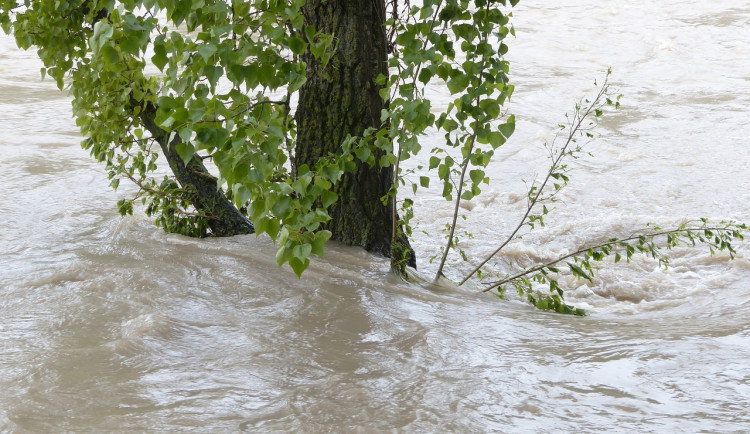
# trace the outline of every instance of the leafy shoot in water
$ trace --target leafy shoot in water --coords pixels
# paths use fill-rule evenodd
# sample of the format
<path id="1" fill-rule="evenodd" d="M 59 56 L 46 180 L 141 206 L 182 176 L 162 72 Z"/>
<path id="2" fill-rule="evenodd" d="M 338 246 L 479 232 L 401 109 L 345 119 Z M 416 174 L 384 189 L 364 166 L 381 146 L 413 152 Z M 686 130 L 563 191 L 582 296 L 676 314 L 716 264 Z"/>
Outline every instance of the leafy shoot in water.
<path id="1" fill-rule="evenodd" d="M 547 146 L 551 162 L 550 166 L 542 182 L 538 186 L 534 180 L 527 194 L 528 202 L 527 209 L 517 225 L 507 238 L 488 256 L 458 283 L 462 285 L 477 272 L 491 259 L 519 235 L 519 231 L 525 226 L 529 226 L 532 230 L 537 224 L 544 227 L 544 217 L 550 212 L 545 203 L 555 202 L 559 193 L 569 182 L 569 166 L 563 163 L 565 158 L 577 158 L 583 150 L 576 142 L 577 137 L 590 134 L 592 129 L 596 124 L 592 121 L 587 122 L 592 115 L 597 119 L 605 106 L 611 106 L 609 79 L 612 70 L 608 70 L 601 86 L 599 87 L 595 98 L 583 107 L 579 101 L 572 117 L 566 114 L 568 124 L 559 126 L 561 130 L 556 136 L 551 145 Z M 563 144 L 559 146 L 555 145 L 563 130 L 565 131 Z M 534 213 L 535 209 L 539 204 L 543 205 L 541 213 Z M 549 191 L 551 185 L 553 190 Z M 620 96 L 615 98 L 619 100 Z"/>
<path id="2" fill-rule="evenodd" d="M 586 246 L 566 255 L 528 267 L 494 282 L 487 283 L 483 291 L 488 292 L 494 289 L 497 295 L 503 295 L 507 285 L 514 287 L 520 296 L 525 297 L 530 303 L 543 310 L 553 310 L 563 313 L 573 313 L 577 315 L 585 315 L 584 311 L 564 304 L 563 291 L 559 285 L 559 275 L 567 274 L 593 282 L 596 274 L 595 263 L 611 257 L 615 264 L 624 259 L 628 264 L 636 253 L 657 261 L 662 268 L 667 269 L 670 263 L 670 258 L 665 252 L 680 246 L 695 246 L 700 243 L 706 245 L 713 256 L 716 252 L 727 252 L 730 259 L 734 259 L 736 252 L 732 244 L 735 240 L 742 241 L 748 228 L 745 224 L 725 220 L 715 225 L 709 223 L 708 219 L 702 218 L 700 220 L 686 223 L 676 228 L 667 229 L 651 224 L 643 231 L 624 238 L 611 238 L 604 242 Z M 542 292 L 539 287 L 547 287 L 549 292 Z"/>

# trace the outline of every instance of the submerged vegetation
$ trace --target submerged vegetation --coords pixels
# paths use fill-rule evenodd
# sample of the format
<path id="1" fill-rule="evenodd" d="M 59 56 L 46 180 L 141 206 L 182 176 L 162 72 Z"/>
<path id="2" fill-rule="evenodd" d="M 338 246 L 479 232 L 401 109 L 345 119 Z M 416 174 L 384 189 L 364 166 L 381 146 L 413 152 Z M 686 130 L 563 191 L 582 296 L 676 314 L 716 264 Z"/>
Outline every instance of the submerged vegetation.
<path id="1" fill-rule="evenodd" d="M 639 252 L 668 267 L 667 251 L 679 245 L 706 244 L 711 252 L 726 251 L 733 257 L 733 241 L 742 240 L 746 225 L 734 222 L 711 223 L 704 219 L 673 228 L 651 226 L 630 236 L 586 244 L 561 257 L 515 267 L 506 277 L 486 276 L 481 270 L 524 232 L 542 226 L 558 194 L 570 181 L 569 161 L 586 152 L 581 142 L 594 137 L 592 129 L 608 109 L 618 109 L 621 98 L 610 90 L 608 71 L 594 96 L 578 104 L 548 148 L 550 163 L 543 176 L 529 187 L 525 212 L 504 240 L 485 240 L 498 245 L 492 254 L 480 259 L 459 248 L 456 230 L 464 202 L 475 198 L 490 181 L 486 168 L 515 130 L 515 117 L 504 109 L 513 92 L 506 40 L 516 34 L 510 20 L 517 0 L 386 0 L 82 0 L 60 3 L 47 0 L 0 0 L 0 24 L 24 49 L 35 47 L 45 66 L 41 71 L 73 95 L 73 112 L 84 139 L 81 145 L 105 166 L 115 190 L 123 179 L 137 186 L 136 193 L 117 202 L 120 214 L 132 214 L 136 203 L 165 230 L 191 236 L 226 236 L 251 233 L 266 234 L 277 244 L 277 264 L 287 263 L 299 277 L 309 265 L 311 254 L 323 256 L 325 243 L 332 238 L 390 257 L 393 268 L 402 275 L 417 262 L 409 241 L 416 209 L 402 189 L 415 193 L 435 187 L 452 210 L 443 247 L 433 256 L 437 261 L 436 279 L 444 277 L 449 255 L 457 254 L 475 266 L 457 285 L 477 278 L 485 291 L 504 296 L 508 287 L 540 309 L 580 315 L 586 313 L 566 304 L 559 276 L 564 273 L 593 282 L 598 261 L 628 262 Z M 428 87 L 445 88 L 451 99 L 444 110 L 437 110 L 425 92 Z M 422 138 L 428 134 L 443 136 L 440 145 L 424 150 Z M 165 161 L 172 173 L 157 180 L 153 173 Z M 408 171 L 402 163 L 413 157 L 423 163 Z"/>

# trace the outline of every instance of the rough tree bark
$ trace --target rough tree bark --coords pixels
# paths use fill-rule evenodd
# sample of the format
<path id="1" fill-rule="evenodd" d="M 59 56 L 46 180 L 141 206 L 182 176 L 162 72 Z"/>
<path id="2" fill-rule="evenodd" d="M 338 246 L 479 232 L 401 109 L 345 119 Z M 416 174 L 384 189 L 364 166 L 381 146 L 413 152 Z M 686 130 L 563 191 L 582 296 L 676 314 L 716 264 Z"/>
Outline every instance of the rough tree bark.
<path id="1" fill-rule="evenodd" d="M 304 164 L 314 167 L 319 157 L 338 152 L 340 145 L 348 134 L 359 137 L 367 127 L 381 127 L 381 110 L 386 107 L 375 81 L 379 74 L 388 75 L 387 42 L 383 25 L 385 20 L 385 0 L 309 0 L 303 10 L 306 23 L 328 34 L 332 34 L 338 39 L 338 47 L 323 73 L 321 63 L 310 56 L 305 59 L 308 65 L 307 82 L 301 89 L 296 117 L 298 132 L 294 160 L 294 170 Z M 356 245 L 398 261 L 404 259 L 408 265 L 415 267 L 415 257 L 407 238 L 401 231 L 393 238 L 392 229 L 392 200 L 385 206 L 380 199 L 391 189 L 394 175 L 392 167 L 380 168 L 377 164 L 373 167 L 358 162 L 357 170 L 344 176 L 334 188 L 340 199 L 328 209 L 331 219 L 325 227 L 332 232 L 332 238 L 350 245 Z"/>

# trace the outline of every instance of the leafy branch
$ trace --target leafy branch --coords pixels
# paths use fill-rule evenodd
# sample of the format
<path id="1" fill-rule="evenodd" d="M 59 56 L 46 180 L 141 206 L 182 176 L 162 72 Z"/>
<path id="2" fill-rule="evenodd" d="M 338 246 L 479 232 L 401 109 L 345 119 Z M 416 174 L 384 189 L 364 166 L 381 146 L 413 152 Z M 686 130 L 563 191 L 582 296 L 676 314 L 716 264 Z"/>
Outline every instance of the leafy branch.
<path id="1" fill-rule="evenodd" d="M 483 293 L 499 287 L 498 295 L 504 294 L 504 285 L 513 284 L 521 296 L 525 295 L 532 304 L 544 310 L 550 309 L 565 313 L 584 314 L 580 309 L 574 309 L 562 302 L 563 291 L 559 286 L 558 280 L 550 276 L 562 274 L 562 270 L 557 266 L 564 261 L 570 273 L 577 278 L 593 282 L 595 275 L 595 268 L 591 262 L 602 262 L 606 257 L 614 256 L 614 262 L 618 263 L 624 258 L 628 264 L 637 252 L 657 261 L 662 268 L 667 269 L 671 260 L 664 250 L 671 250 L 681 245 L 695 246 L 699 243 L 707 245 L 712 256 L 718 251 L 726 251 L 733 260 L 736 253 L 732 243 L 735 239 L 742 241 L 748 228 L 745 224 L 728 221 L 721 222 L 717 225 L 709 225 L 708 219 L 702 218 L 699 225 L 687 223 L 672 229 L 663 229 L 654 225 L 649 225 L 648 231 L 623 238 L 611 238 L 604 242 L 581 248 L 573 252 L 531 267 L 497 281 L 488 283 Z M 534 294 L 534 284 L 547 284 L 551 295 Z"/>
<path id="2" fill-rule="evenodd" d="M 549 201 L 554 201 L 556 195 L 568 183 L 567 166 L 561 163 L 565 157 L 576 158 L 576 153 L 581 151 L 580 145 L 571 150 L 571 145 L 576 143 L 576 137 L 583 133 L 589 137 L 593 136 L 588 130 L 593 124 L 584 125 L 585 121 L 593 114 L 596 119 L 602 115 L 602 108 L 607 105 L 619 107 L 619 102 L 614 101 L 610 98 L 609 77 L 612 71 L 608 69 L 604 80 L 593 100 L 584 109 L 577 103 L 575 112 L 567 127 L 567 137 L 561 148 L 555 149 L 554 144 L 549 148 L 552 162 L 542 183 L 538 186 L 533 184 L 528 193 L 529 202 L 526 211 L 515 228 L 500 246 L 489 255 L 459 282 L 459 286 L 463 284 L 483 267 L 488 261 L 494 257 L 515 238 L 522 227 L 529 225 L 533 228 L 534 222 L 539 221 L 543 226 L 543 217 L 548 211 L 545 205 L 542 215 L 533 215 L 532 211 L 538 204 Z M 550 181 L 555 191 L 546 196 L 542 196 L 550 185 Z"/>

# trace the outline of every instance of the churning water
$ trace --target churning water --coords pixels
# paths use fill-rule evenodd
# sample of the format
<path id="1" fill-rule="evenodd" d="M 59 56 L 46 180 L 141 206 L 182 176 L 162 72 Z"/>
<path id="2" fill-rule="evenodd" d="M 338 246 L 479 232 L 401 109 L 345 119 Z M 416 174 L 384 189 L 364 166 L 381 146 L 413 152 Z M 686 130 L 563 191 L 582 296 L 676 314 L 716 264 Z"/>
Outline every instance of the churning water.
<path id="1" fill-rule="evenodd" d="M 626 266 L 603 265 L 596 284 L 565 280 L 569 302 L 589 310 L 590 317 L 578 318 L 540 312 L 516 300 L 504 301 L 477 291 L 481 286 L 426 288 L 401 282 L 389 275 L 387 262 L 354 248 L 330 245 L 325 259 L 315 260 L 302 280 L 275 266 L 273 245 L 264 237 L 194 240 L 164 233 L 143 216 L 119 218 L 103 169 L 81 150 L 67 99 L 49 80 L 40 81 L 35 53 L 17 51 L 9 37 L 0 38 L 0 407 L 0 431 L 201 431 L 408 432 L 741 431 L 750 428 L 750 249 L 741 246 L 736 261 L 698 249 L 677 249 L 669 272 L 641 258 Z M 518 116 L 518 130 L 491 168 L 493 186 L 466 206 L 472 209 L 462 227 L 475 235 L 464 246 L 473 261 L 492 250 L 516 223 L 525 204 L 523 182 L 545 169 L 544 143 L 580 97 L 590 95 L 606 67 L 614 67 L 614 84 L 624 96 L 622 110 L 606 116 L 598 130 L 602 136 L 587 147 L 595 156 L 576 161 L 571 184 L 545 226 L 509 246 L 502 259 L 520 262 L 560 255 L 587 241 L 633 232 L 649 221 L 669 225 L 694 217 L 750 221 L 750 110 L 750 5 L 746 0 L 550 2 L 524 0 L 513 14 L 518 36 L 511 44 L 512 77 L 517 87 L 510 109 Z M 417 200 L 419 225 L 414 238 L 421 273 L 430 277 L 450 206 L 435 194 Z M 469 268 L 454 257 L 448 274 L 455 279 Z"/>

